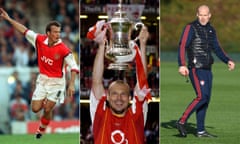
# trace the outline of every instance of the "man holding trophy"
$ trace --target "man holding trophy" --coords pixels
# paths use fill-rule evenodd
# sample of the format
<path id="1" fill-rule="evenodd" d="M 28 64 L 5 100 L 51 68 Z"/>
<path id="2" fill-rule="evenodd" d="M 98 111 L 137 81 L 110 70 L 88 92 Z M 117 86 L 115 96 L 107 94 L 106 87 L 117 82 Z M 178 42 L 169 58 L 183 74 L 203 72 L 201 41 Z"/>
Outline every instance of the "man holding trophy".
<path id="1" fill-rule="evenodd" d="M 146 45 L 149 35 L 147 28 L 143 26 L 136 40 L 134 41 L 129 41 L 129 46 L 132 52 L 130 52 L 129 56 L 123 55 L 121 55 L 122 46 L 118 46 L 115 47 L 119 53 L 119 54 L 113 50 L 113 59 L 115 59 L 115 63 L 113 67 L 110 66 L 110 69 L 119 70 L 125 70 L 124 63 L 122 68 L 121 63 L 127 61 L 131 59 L 135 60 L 136 64 L 136 71 L 137 83 L 134 90 L 134 96 L 132 97 L 130 93 L 130 88 L 128 84 L 123 80 L 118 80 L 114 81 L 109 85 L 108 90 L 105 90 L 102 82 L 103 78 L 104 66 L 104 57 L 109 57 L 108 53 L 109 47 L 106 46 L 107 41 L 106 32 L 108 29 L 111 33 L 111 26 L 103 21 L 98 21 L 95 26 L 90 28 L 87 37 L 93 40 L 98 43 L 99 47 L 94 61 L 92 79 L 92 87 L 90 97 L 90 107 L 91 117 L 93 125 L 93 129 L 94 143 L 101 144 L 144 144 L 144 127 L 146 120 L 147 113 L 148 109 L 147 100 L 151 99 L 150 90 L 148 87 L 147 79 L 146 58 Z M 138 40 L 140 44 L 140 48 L 139 50 L 138 45 L 134 42 Z M 110 44 L 110 49 L 114 45 Z M 130 104 L 131 99 L 132 103 Z"/>

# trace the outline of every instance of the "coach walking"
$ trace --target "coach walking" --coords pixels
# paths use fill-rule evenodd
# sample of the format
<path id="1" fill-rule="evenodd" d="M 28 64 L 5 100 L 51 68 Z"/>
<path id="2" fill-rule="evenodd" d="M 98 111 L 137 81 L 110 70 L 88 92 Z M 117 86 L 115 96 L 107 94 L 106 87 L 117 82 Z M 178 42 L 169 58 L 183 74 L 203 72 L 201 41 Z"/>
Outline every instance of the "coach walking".
<path id="1" fill-rule="evenodd" d="M 180 133 L 181 137 L 186 137 L 187 133 L 185 127 L 185 125 L 188 119 L 193 112 L 196 112 L 197 122 L 197 137 L 217 137 L 209 133 L 205 129 L 205 118 L 208 106 L 210 101 L 212 84 L 212 74 L 211 67 L 214 61 L 211 54 L 213 50 L 218 58 L 228 65 L 229 70 L 234 70 L 235 64 L 226 54 L 220 46 L 216 34 L 215 29 L 211 26 L 209 21 L 211 17 L 210 8 L 206 5 L 202 5 L 197 8 L 197 20 L 194 21 L 186 25 L 182 34 L 179 45 L 178 54 L 179 73 L 183 76 L 187 77 L 189 75 L 191 82 L 196 94 L 196 98 L 190 103 L 176 124 L 177 128 Z M 186 65 L 186 61 L 185 56 L 187 53 L 188 65 Z"/>

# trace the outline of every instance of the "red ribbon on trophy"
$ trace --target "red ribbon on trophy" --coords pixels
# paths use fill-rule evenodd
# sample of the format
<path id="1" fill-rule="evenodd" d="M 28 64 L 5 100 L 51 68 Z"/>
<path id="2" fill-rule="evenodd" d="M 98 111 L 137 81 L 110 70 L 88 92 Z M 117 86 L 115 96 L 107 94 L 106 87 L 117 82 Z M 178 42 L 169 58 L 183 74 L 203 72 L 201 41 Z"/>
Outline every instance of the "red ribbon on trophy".
<path id="1" fill-rule="evenodd" d="M 134 41 L 134 46 L 133 46 L 136 51 L 135 61 L 136 63 L 136 71 L 138 83 L 140 89 L 140 93 L 142 93 L 146 99 L 146 100 L 150 100 L 152 99 L 151 92 L 150 94 L 151 89 L 150 89 L 148 84 L 147 77 L 144 71 L 144 66 L 141 58 L 141 54 L 138 46 Z"/>

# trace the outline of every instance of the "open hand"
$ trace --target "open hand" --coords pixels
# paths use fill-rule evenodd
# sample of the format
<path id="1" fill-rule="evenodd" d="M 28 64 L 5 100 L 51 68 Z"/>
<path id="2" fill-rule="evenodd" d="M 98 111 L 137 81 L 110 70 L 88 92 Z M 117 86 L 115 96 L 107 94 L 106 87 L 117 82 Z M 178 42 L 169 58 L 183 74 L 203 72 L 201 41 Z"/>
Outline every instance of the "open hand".
<path id="1" fill-rule="evenodd" d="M 6 11 L 2 8 L 0 8 L 0 16 L 4 18 L 5 19 L 9 19 L 9 16 Z"/>

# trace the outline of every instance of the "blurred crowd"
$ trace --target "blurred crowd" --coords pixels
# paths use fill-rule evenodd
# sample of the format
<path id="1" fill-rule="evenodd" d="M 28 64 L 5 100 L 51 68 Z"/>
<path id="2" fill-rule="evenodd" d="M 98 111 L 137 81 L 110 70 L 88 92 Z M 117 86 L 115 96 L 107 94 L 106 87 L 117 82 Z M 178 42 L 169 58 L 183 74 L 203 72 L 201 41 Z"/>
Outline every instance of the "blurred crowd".
<path id="1" fill-rule="evenodd" d="M 30 45 L 25 39 L 19 32 L 15 31 L 13 27 L 5 21 L 0 21 L 0 66 L 12 67 L 13 66 L 35 66 L 36 64 L 36 57 L 32 57 L 31 54 L 32 48 Z M 28 27 L 29 27 L 29 20 L 25 15 L 26 11 L 26 5 L 27 4 L 22 1 L 17 1 L 19 2 L 13 1 L 6 1 L 2 0 L 0 4 L 1 4 L 1 8 L 3 8 L 7 10 L 8 14 L 16 20 Z"/>
<path id="2" fill-rule="evenodd" d="M 33 69 L 37 67 L 37 62 L 35 50 L 26 40 L 23 35 L 16 31 L 10 24 L 5 21 L 0 20 L 0 67 L 29 67 Z M 79 0 L 68 0 L 64 1 L 60 0 L 49 0 L 46 7 L 50 9 L 50 15 L 45 15 L 50 19 L 59 21 L 62 25 L 62 30 L 61 37 L 64 42 L 72 51 L 78 64 L 79 64 L 79 7 Z M 38 72 L 33 71 L 28 82 L 23 82 L 19 77 L 17 71 L 14 71 L 11 76 L 13 78 L 13 82 L 9 85 L 10 93 L 9 112 L 10 120 L 19 121 L 34 120 L 39 119 L 38 114 L 37 116 L 31 112 L 30 105 L 32 93 L 34 89 L 35 85 L 36 79 Z M 12 17 L 17 21 L 29 28 L 31 28 L 30 20 L 30 16 L 25 14 L 30 11 L 26 11 L 34 7 L 29 7 L 29 1 L 19 0 L 0 0 L 0 7 L 5 9 L 8 13 L 10 17 Z M 64 104 L 58 104 L 54 111 L 54 120 L 73 119 L 79 119 L 79 82 L 80 81 L 76 80 L 76 92 L 73 98 L 66 97 Z M 46 25 L 48 22 L 46 20 Z"/>

